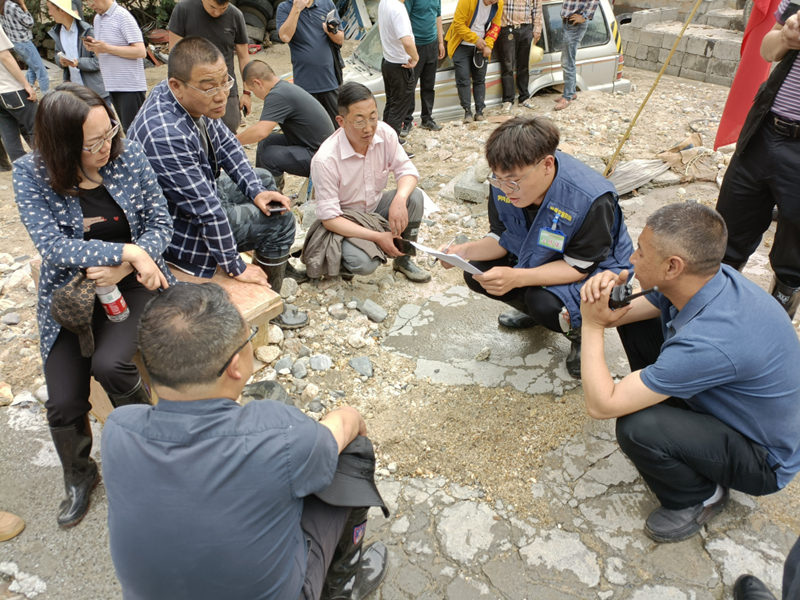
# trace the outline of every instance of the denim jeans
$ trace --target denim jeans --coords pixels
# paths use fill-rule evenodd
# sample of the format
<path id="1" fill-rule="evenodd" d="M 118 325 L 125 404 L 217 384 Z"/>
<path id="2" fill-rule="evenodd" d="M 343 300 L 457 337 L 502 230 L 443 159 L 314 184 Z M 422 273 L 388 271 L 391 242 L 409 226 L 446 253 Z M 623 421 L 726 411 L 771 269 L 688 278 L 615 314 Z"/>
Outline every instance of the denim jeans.
<path id="1" fill-rule="evenodd" d="M 24 42 L 14 42 L 14 48 L 19 56 L 29 67 L 26 74 L 26 80 L 33 86 L 37 79 L 42 93 L 48 92 L 50 83 L 48 72 L 33 42 L 31 40 Z"/>
<path id="2" fill-rule="evenodd" d="M 576 59 L 577 49 L 590 25 L 588 20 L 580 24 L 573 25 L 565 21 L 563 25 L 564 47 L 561 54 L 561 61 L 564 83 L 564 88 L 563 97 L 570 101 L 576 92 Z"/>

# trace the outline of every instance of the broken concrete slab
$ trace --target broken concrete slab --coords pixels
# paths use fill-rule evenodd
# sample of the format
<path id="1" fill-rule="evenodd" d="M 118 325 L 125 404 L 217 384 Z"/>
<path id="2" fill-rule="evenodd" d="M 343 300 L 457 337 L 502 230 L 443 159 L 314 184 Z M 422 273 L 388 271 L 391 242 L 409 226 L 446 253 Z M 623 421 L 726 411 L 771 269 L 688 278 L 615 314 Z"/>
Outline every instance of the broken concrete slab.
<path id="1" fill-rule="evenodd" d="M 478 165 L 473 165 L 464 172 L 458 180 L 454 188 L 455 199 L 478 204 L 485 202 L 487 200 L 490 191 L 488 182 L 484 182 L 480 183 L 476 181 L 476 176 Z"/>

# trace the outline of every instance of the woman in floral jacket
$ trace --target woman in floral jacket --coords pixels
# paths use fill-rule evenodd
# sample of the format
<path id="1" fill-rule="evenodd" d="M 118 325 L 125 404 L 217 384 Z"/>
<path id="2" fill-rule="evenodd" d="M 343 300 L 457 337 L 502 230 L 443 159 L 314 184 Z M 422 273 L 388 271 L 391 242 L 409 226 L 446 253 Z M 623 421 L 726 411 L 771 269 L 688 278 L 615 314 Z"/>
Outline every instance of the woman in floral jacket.
<path id="1" fill-rule="evenodd" d="M 174 232 L 163 194 L 141 147 L 135 142 L 122 140 L 112 112 L 96 92 L 72 83 L 63 83 L 43 98 L 36 120 L 34 152 L 14 163 L 13 183 L 20 216 L 42 258 L 37 312 L 42 360 L 48 389 L 47 414 L 52 437 L 63 468 L 67 498 L 61 505 L 57 523 L 64 528 L 77 524 L 88 511 L 90 492 L 100 478 L 96 463 L 89 457 L 93 441 L 88 420 L 91 375 L 103 386 L 114 406 L 151 401 L 132 359 L 137 349 L 137 325 L 145 305 L 157 289 L 175 281 L 161 257 Z M 81 355 L 78 335 L 60 326 L 51 315 L 53 293 L 83 271 L 99 287 L 117 285 L 131 312 L 124 322 L 109 321 L 99 300 L 95 302 L 92 323 L 96 351 L 88 359 Z"/>

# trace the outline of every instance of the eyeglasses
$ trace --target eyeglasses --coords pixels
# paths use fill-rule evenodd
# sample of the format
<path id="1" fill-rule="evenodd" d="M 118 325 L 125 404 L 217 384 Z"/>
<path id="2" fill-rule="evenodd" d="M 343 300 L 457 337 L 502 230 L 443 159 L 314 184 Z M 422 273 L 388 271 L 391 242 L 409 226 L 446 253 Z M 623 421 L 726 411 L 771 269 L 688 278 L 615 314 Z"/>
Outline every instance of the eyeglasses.
<path id="1" fill-rule="evenodd" d="M 106 142 L 112 140 L 118 133 L 120 128 L 120 124 L 112 120 L 112 127 L 108 133 L 102 138 L 95 143 L 89 148 L 83 147 L 82 150 L 89 152 L 93 155 L 97 154 L 102 148 Z"/>
<path id="2" fill-rule="evenodd" d="M 377 117 L 373 117 L 368 120 L 364 119 L 359 119 L 355 121 L 347 121 L 352 124 L 354 128 L 359 129 L 364 129 L 367 125 L 368 122 L 370 126 L 375 127 L 380 119 Z"/>
<path id="3" fill-rule="evenodd" d="M 538 162 L 520 179 L 516 181 L 508 181 L 499 179 L 493 174 L 488 178 L 489 184 L 501 190 L 504 187 L 511 191 L 521 191 L 520 183 L 545 159 L 543 159 Z"/>
<path id="4" fill-rule="evenodd" d="M 230 90 L 233 86 L 235 82 L 234 78 L 228 74 L 228 81 L 221 86 L 209 89 L 210 90 L 202 90 L 195 87 L 191 85 L 186 82 L 181 80 L 186 86 L 193 89 L 208 98 L 210 98 L 216 95 L 221 92 L 226 92 Z"/>
<path id="5" fill-rule="evenodd" d="M 235 356 L 244 349 L 244 348 L 255 336 L 259 330 L 258 326 L 250 325 L 250 329 L 251 333 L 244 343 L 235 350 L 231 356 L 226 362 L 222 368 L 217 374 L 217 377 L 221 377 L 232 361 Z"/>

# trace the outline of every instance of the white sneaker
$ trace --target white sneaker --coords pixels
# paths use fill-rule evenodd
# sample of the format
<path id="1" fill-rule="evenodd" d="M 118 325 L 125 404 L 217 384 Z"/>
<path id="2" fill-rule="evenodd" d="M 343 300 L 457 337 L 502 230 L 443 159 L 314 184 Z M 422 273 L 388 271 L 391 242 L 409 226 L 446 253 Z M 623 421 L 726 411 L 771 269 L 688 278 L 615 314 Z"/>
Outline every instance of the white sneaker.
<path id="1" fill-rule="evenodd" d="M 504 102 L 501 110 L 502 110 L 503 113 L 510 113 L 512 108 L 513 104 L 512 102 Z"/>

